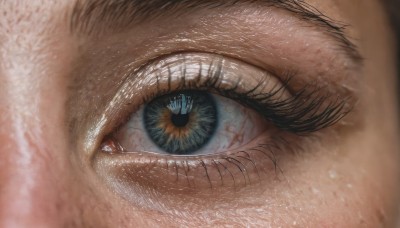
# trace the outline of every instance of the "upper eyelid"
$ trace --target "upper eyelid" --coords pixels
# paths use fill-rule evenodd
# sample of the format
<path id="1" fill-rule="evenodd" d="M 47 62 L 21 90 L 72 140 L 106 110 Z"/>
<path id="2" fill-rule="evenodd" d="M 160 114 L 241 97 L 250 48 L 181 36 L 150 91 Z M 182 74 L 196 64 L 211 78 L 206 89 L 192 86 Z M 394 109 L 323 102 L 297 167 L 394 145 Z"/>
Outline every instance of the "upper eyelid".
<path id="1" fill-rule="evenodd" d="M 221 9 L 241 3 L 252 4 L 260 4 L 266 7 L 276 7 L 289 12 L 308 23 L 312 26 L 317 28 L 322 32 L 328 34 L 330 38 L 336 41 L 338 49 L 342 50 L 351 59 L 355 62 L 362 63 L 362 56 L 358 51 L 356 45 L 346 35 L 344 29 L 350 26 L 334 20 L 325 15 L 315 7 L 303 1 L 293 0 L 282 1 L 278 0 L 258 0 L 224 1 L 216 0 L 194 1 L 160 0 L 145 1 L 139 0 L 126 0 L 122 1 L 108 0 L 78 0 L 73 8 L 71 15 L 70 28 L 72 33 L 85 34 L 98 34 L 99 32 L 117 29 L 122 31 L 137 23 L 172 14 L 182 14 L 185 12 L 203 9 L 212 9 L 219 8 Z"/>
<path id="2" fill-rule="evenodd" d="M 322 47 L 323 51 L 321 55 L 310 55 L 313 61 L 304 61 L 305 58 L 294 55 L 292 57 L 288 55 L 290 52 L 279 52 L 271 49 L 271 45 L 264 43 L 263 53 L 271 53 L 278 56 L 267 55 L 263 55 L 259 52 L 249 52 L 250 48 L 260 48 L 260 45 L 255 38 L 245 45 L 241 46 L 240 40 L 230 40 L 229 49 L 221 45 L 224 40 L 214 38 L 213 42 L 209 42 L 211 38 L 204 41 L 210 33 L 206 33 L 201 37 L 203 41 L 195 42 L 198 46 L 192 45 L 183 46 L 183 48 L 190 46 L 190 48 L 181 50 L 167 49 L 158 48 L 165 44 L 165 40 L 161 40 L 162 36 L 158 41 L 146 36 L 148 43 L 147 47 L 151 47 L 151 50 L 144 48 L 138 51 L 132 44 L 136 41 L 133 37 L 122 37 L 127 40 L 130 39 L 128 43 L 121 41 L 121 36 L 115 36 L 119 40 L 107 39 L 89 43 L 82 54 L 82 58 L 88 61 L 80 61 L 83 63 L 76 68 L 76 80 L 73 84 L 96 93 L 99 89 L 101 85 L 107 84 L 99 80 L 98 85 L 94 87 L 86 82 L 99 78 L 99 75 L 104 78 L 113 78 L 105 80 L 112 85 L 122 83 L 123 79 L 139 67 L 145 65 L 150 61 L 159 57 L 178 52 L 189 52 L 193 51 L 200 52 L 208 52 L 215 53 L 242 60 L 263 69 L 267 69 L 278 74 L 286 73 L 282 71 L 295 71 L 300 73 L 298 78 L 303 77 L 303 81 L 311 81 L 318 76 L 326 78 L 328 82 L 335 78 L 332 72 L 336 72 L 336 75 L 344 75 L 341 79 L 340 83 L 349 83 L 343 78 L 354 78 L 351 76 L 359 76 L 359 71 L 355 72 L 351 63 L 347 65 L 347 59 L 342 55 L 336 56 L 337 52 L 319 44 L 318 42 L 311 42 L 310 49 L 314 51 Z M 350 83 L 345 85 L 338 84 L 336 79 L 335 83 L 328 84 L 336 89 L 340 86 L 343 92 L 347 92 L 348 88 L 353 89 L 354 85 Z M 80 100 L 77 90 L 72 87 L 71 94 L 77 94 L 78 98 L 74 97 L 69 100 Z M 285 34 L 274 34 L 270 33 L 269 35 L 275 35 L 276 39 L 284 39 Z M 282 42 L 278 49 L 281 51 L 290 46 Z M 326 67 L 328 60 L 334 57 L 339 61 L 328 62 L 334 67 Z M 111 97 L 116 87 L 111 90 L 107 96 L 103 95 L 104 98 Z M 294 44 L 301 40 L 294 37 L 290 41 Z M 313 67 L 309 73 L 308 69 L 310 65 L 314 66 L 318 64 L 317 68 Z M 328 39 L 320 39 L 317 33 L 316 41 L 323 41 Z M 287 59 L 294 58 L 299 61 L 282 61 Z M 226 31 L 223 37 L 226 38 L 231 34 Z M 109 62 L 114 68 L 107 69 Z M 93 116 L 85 117 L 91 119 L 95 122 Z M 325 63 L 324 67 L 320 67 L 320 63 Z M 76 101 L 72 101 L 71 106 L 75 105 Z M 94 73 L 88 71 L 95 69 Z M 170 36 L 177 35 L 173 32 Z M 356 92 L 351 91 L 351 94 L 356 94 Z M 100 114 L 95 114 L 97 119 Z M 260 37 L 265 34 L 259 33 Z M 108 53 L 100 55 L 97 53 Z M 89 108 L 96 110 L 93 106 Z M 241 49 L 249 48 L 245 51 Z M 324 70 L 329 68 L 329 72 Z M 305 62 L 308 64 L 299 64 Z M 172 48 L 176 48 L 172 44 Z M 309 63 L 317 63 L 315 65 Z M 351 77 L 343 77 L 347 75 Z M 331 45 L 333 43 L 328 41 Z M 97 101 L 92 103 L 99 103 Z"/>
<path id="3" fill-rule="evenodd" d="M 138 72 L 132 74 L 120 89 L 114 103 L 118 103 L 119 97 L 125 97 L 132 96 L 130 100 L 137 96 L 127 88 L 136 88 L 142 77 L 147 77 L 153 81 L 150 85 L 157 87 L 156 93 L 147 94 L 143 101 L 138 101 L 136 105 L 142 105 L 157 96 L 166 94 L 177 91 L 189 89 L 214 89 L 221 95 L 228 95 L 228 98 L 236 99 L 251 108 L 255 106 L 272 105 L 277 106 L 267 108 L 268 112 L 291 108 L 293 112 L 291 117 L 286 118 L 281 118 L 276 126 L 292 123 L 291 128 L 287 130 L 297 133 L 313 132 L 330 126 L 337 122 L 349 112 L 345 106 L 351 106 L 350 102 L 347 97 L 341 102 L 336 101 L 331 103 L 322 110 L 317 111 L 322 104 L 332 100 L 332 94 L 327 94 L 321 93 L 322 88 L 306 84 L 302 89 L 290 95 L 288 94 L 291 87 L 287 87 L 290 83 L 292 75 L 280 75 L 280 79 L 276 76 L 270 73 L 250 65 L 242 65 L 240 74 L 246 72 L 253 76 L 246 79 L 252 81 L 257 81 L 257 84 L 249 87 L 242 84 L 241 88 L 236 88 L 238 83 L 242 82 L 242 76 L 234 76 L 224 71 L 231 66 L 225 64 L 226 58 L 218 55 L 202 54 L 199 59 L 198 54 L 181 53 L 171 59 L 167 57 L 151 63 L 143 68 Z M 159 80 L 168 74 L 168 79 L 163 78 L 163 81 L 168 81 L 168 90 L 159 90 Z M 173 88 L 170 87 L 171 78 L 175 78 L 175 83 L 180 82 Z M 306 124 L 296 125 L 295 120 L 302 119 Z M 223 82 L 231 87 L 223 88 L 218 85 Z M 190 88 L 190 82 L 196 82 L 196 87 Z M 208 67 L 203 68 L 203 63 L 211 63 Z M 184 73 L 181 71 L 182 64 L 185 66 Z M 271 121 L 272 116 L 263 116 Z M 188 64 L 196 68 L 185 68 Z M 264 90 L 269 90 L 267 97 Z M 204 60 L 205 56 L 212 60 Z M 307 97 L 309 101 L 301 101 Z M 259 110 L 258 111 L 263 113 L 267 110 Z M 148 77 L 151 73 L 154 77 Z M 316 111 L 311 115 L 308 113 Z M 184 61 L 181 64 L 178 60 Z M 171 73 L 172 67 L 175 69 Z M 302 105 L 297 105 L 300 103 L 305 103 Z M 209 76 L 202 76 L 205 74 Z"/>

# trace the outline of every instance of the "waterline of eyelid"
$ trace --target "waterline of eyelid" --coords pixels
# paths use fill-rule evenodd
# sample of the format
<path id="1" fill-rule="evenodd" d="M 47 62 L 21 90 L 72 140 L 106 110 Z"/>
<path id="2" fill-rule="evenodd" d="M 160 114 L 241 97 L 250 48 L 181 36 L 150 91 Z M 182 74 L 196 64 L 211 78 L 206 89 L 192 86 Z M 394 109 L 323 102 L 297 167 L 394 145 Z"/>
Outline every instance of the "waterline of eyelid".
<path id="1" fill-rule="evenodd" d="M 209 155 L 190 156 L 168 155 L 161 155 L 156 153 L 138 152 L 108 153 L 99 155 L 99 161 L 108 161 L 106 167 L 102 167 L 110 174 L 118 176 L 116 179 L 128 185 L 141 186 L 145 186 L 162 192 L 166 191 L 170 193 L 184 191 L 189 191 L 194 193 L 206 190 L 219 190 L 223 191 L 239 189 L 256 184 L 268 177 L 280 175 L 281 171 L 279 167 L 278 161 L 281 156 L 297 149 L 293 145 L 289 145 L 278 137 L 274 137 L 264 136 L 251 143 L 256 145 L 238 150 L 224 153 Z M 264 140 L 269 137 L 269 141 Z"/>

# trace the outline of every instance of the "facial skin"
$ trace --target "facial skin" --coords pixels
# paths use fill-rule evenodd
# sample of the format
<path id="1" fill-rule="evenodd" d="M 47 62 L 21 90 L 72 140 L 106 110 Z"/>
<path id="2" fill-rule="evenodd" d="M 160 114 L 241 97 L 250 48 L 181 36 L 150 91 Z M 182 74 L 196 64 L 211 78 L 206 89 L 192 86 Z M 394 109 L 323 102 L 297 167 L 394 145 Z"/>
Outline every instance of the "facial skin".
<path id="1" fill-rule="evenodd" d="M 102 29 L 96 28 L 88 32 L 82 26 L 71 28 L 71 19 L 76 5 L 74 1 L 38 1 L 0 1 L 0 227 L 102 227 L 207 226 L 316 227 L 395 227 L 398 214 L 400 180 L 398 115 L 396 94 L 395 42 L 383 6 L 378 0 L 311 0 L 306 2 L 333 20 L 348 25 L 343 33 L 356 47 L 356 51 L 344 51 L 339 47 L 342 43 L 320 25 L 299 19 L 299 15 L 277 7 L 244 3 L 233 6 L 194 10 L 182 15 L 168 14 L 141 21 L 121 29 L 104 18 Z M 285 71 L 296 71 L 288 86 L 293 90 L 300 89 L 307 84 L 321 85 L 322 94 L 329 93 L 346 100 L 351 112 L 334 125 L 310 134 L 295 135 L 271 126 L 262 139 L 278 135 L 285 139 L 286 143 L 276 155 L 278 172 L 268 159 L 256 159 L 262 172 L 259 179 L 251 163 L 246 163 L 250 183 L 244 183 L 237 168 L 237 176 L 221 185 L 214 170 L 206 180 L 203 169 L 192 169 L 194 188 L 175 178 L 175 170 L 157 162 L 149 169 L 149 161 L 160 161 L 160 154 L 145 154 L 139 159 L 137 153 L 104 153 L 101 149 L 108 135 L 113 134 L 141 104 L 139 97 L 154 90 L 155 71 L 137 70 L 160 56 L 166 59 L 154 68 L 161 69 L 162 63 L 177 57 L 177 53 L 186 52 L 207 60 L 210 54 L 221 56 L 238 71 L 246 69 L 255 79 L 258 72 L 271 72 L 267 76 L 281 82 Z M 244 83 L 252 84 L 250 75 Z M 239 181 L 234 189 L 232 179 Z M 355 52 L 364 60 L 357 59 Z"/>

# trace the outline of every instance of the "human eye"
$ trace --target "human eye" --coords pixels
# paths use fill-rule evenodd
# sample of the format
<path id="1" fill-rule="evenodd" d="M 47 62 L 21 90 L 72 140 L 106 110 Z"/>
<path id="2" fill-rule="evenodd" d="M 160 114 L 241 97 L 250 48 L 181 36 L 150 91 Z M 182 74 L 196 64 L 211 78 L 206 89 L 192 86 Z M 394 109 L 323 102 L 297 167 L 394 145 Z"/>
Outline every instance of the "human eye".
<path id="1" fill-rule="evenodd" d="M 114 159 L 110 166 L 99 163 L 110 176 L 118 176 L 123 190 L 128 186 L 136 186 L 154 189 L 159 192 L 200 194 L 204 191 L 215 190 L 225 192 L 236 191 L 275 176 L 279 173 L 278 158 L 297 152 L 310 134 L 330 126 L 342 118 L 348 111 L 343 101 L 331 94 L 323 93 L 317 86 L 308 84 L 295 88 L 291 73 L 277 75 L 248 63 L 222 55 L 206 53 L 178 53 L 158 58 L 134 71 L 123 84 L 111 103 L 123 103 L 121 113 L 112 124 L 119 127 L 110 129 L 103 142 L 96 159 L 100 161 L 106 158 Z"/>
<path id="2" fill-rule="evenodd" d="M 211 11 L 205 15 L 202 11 L 177 19 L 179 23 L 156 20 L 141 25 L 133 24 L 122 31 L 108 31 L 101 37 L 92 38 L 81 46 L 80 55 L 73 74 L 77 80 L 73 85 L 74 95 L 70 99 L 73 114 L 69 122 L 72 138 L 82 154 L 82 160 L 89 163 L 94 175 L 94 180 L 107 187 L 101 190 L 114 192 L 106 196 L 118 197 L 120 203 L 176 214 L 188 210 L 195 213 L 218 206 L 220 212 L 226 205 L 236 208 L 234 204 L 243 203 L 253 209 L 264 199 L 275 204 L 284 205 L 289 188 L 298 196 L 303 196 L 301 188 L 308 188 L 307 180 L 317 184 L 318 170 L 330 169 L 321 162 L 341 150 L 341 144 L 347 134 L 356 128 L 350 127 L 360 123 L 356 116 L 360 73 L 358 58 L 351 45 L 331 33 L 325 24 L 305 22 L 285 11 L 273 10 L 259 11 L 257 5 L 251 5 L 251 11 L 244 5 L 237 5 L 220 11 Z M 203 205 L 206 200 L 211 205 Z"/>

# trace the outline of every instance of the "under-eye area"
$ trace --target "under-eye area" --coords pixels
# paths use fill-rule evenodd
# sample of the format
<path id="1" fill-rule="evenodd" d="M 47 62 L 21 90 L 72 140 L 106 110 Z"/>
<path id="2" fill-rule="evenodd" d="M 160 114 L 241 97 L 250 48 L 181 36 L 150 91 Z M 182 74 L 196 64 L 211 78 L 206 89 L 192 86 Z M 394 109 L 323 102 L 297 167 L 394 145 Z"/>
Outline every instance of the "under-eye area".
<path id="1" fill-rule="evenodd" d="M 200 193 L 210 190 L 229 193 L 281 175 L 280 163 L 285 161 L 285 157 L 294 155 L 302 150 L 302 142 L 317 132 L 333 125 L 342 119 L 350 110 L 347 98 L 325 93 L 323 89 L 308 85 L 296 90 L 289 87 L 295 75 L 290 74 L 277 76 L 267 71 L 238 60 L 215 54 L 199 53 L 178 53 L 158 59 L 135 71 L 122 86 L 112 102 L 114 104 L 124 104 L 115 118 L 110 121 L 119 128 L 111 128 L 94 159 L 95 165 L 104 177 L 110 181 L 121 191 L 128 189 L 150 189 L 160 192 Z"/>

